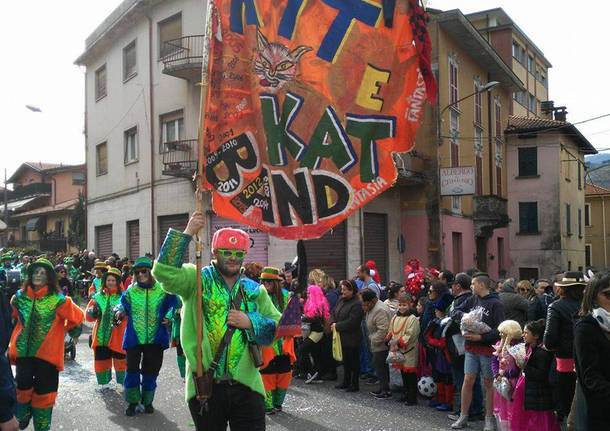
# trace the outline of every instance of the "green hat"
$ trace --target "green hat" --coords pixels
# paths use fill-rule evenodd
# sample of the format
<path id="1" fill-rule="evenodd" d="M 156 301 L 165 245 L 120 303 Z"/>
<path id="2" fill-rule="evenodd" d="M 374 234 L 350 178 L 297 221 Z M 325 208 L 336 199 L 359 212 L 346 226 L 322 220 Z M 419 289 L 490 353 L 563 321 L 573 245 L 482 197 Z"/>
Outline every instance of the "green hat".
<path id="1" fill-rule="evenodd" d="M 28 266 L 28 276 L 31 276 L 35 268 L 41 266 L 45 268 L 49 271 L 55 274 L 55 270 L 51 262 L 44 258 L 39 258 Z"/>
<path id="2" fill-rule="evenodd" d="M 135 270 L 138 268 L 147 268 L 152 269 L 153 265 L 153 263 L 151 259 L 147 257 L 143 256 L 137 258 L 135 263 L 132 269 Z"/>
<path id="3" fill-rule="evenodd" d="M 13 258 L 11 253 L 6 253 L 2 255 L 2 261 L 7 260 L 12 260 Z"/>
<path id="4" fill-rule="evenodd" d="M 118 283 L 117 288 L 119 283 L 120 284 L 122 280 L 122 275 L 120 271 L 117 268 L 111 267 L 108 271 L 103 274 L 101 280 L 101 286 L 104 287 L 107 279 L 108 275 L 114 275 L 117 279 Z"/>
<path id="5" fill-rule="evenodd" d="M 264 267 L 261 273 L 260 278 L 262 280 L 281 280 L 281 278 L 279 274 L 279 270 L 278 268 L 267 266 L 269 267 Z"/>
<path id="6" fill-rule="evenodd" d="M 74 261 L 74 259 L 70 257 L 68 257 L 64 259 L 64 264 L 72 264 Z"/>

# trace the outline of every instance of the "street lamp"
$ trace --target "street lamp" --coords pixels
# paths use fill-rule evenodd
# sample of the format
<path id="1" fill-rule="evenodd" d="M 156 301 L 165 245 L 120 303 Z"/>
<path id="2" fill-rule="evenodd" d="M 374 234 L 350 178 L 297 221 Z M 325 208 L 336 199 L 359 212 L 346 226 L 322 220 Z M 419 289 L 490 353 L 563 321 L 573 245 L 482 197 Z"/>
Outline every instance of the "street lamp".
<path id="1" fill-rule="evenodd" d="M 445 107 L 440 111 L 439 118 L 440 118 L 445 111 L 449 108 L 458 104 L 462 101 L 477 94 L 485 92 L 488 92 L 501 83 L 497 81 L 490 81 L 476 91 L 468 95 L 463 97 L 456 101 L 450 104 Z"/>

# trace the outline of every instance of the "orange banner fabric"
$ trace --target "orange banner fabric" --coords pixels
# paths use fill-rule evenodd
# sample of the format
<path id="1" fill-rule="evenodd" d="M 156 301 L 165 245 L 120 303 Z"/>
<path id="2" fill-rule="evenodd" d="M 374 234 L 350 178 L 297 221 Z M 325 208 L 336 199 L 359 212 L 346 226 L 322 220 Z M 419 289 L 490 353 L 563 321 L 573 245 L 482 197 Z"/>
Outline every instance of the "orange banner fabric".
<path id="1" fill-rule="evenodd" d="M 318 237 L 390 187 L 398 177 L 391 153 L 410 151 L 421 120 L 426 93 L 426 84 L 420 70 L 420 56 L 413 35 L 413 12 L 407 0 L 358 0 L 216 0 L 216 20 L 212 52 L 209 97 L 206 104 L 206 146 L 204 186 L 213 189 L 213 209 L 218 214 L 258 228 L 280 238 L 307 239 Z M 389 16 L 387 2 L 395 8 Z"/>

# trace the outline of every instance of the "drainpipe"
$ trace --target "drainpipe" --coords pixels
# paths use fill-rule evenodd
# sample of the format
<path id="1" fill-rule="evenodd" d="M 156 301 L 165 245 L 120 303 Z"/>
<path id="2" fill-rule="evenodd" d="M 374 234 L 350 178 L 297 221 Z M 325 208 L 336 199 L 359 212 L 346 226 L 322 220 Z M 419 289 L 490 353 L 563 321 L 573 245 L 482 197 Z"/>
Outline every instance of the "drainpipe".
<path id="1" fill-rule="evenodd" d="M 603 236 L 604 256 L 604 267 L 607 268 L 607 246 L 606 227 L 605 206 L 605 201 L 604 196 L 601 197 L 602 201 L 602 217 L 603 225 L 602 223 L 603 229 Z"/>
<path id="2" fill-rule="evenodd" d="M 150 115 L 150 156 L 151 160 L 150 165 L 150 188 L 151 210 L 151 253 L 155 256 L 155 234 L 154 236 L 155 228 L 155 204 L 154 191 L 155 173 L 154 168 L 155 162 L 154 139 L 154 105 L 153 82 L 153 33 L 152 29 L 153 27 L 151 17 L 147 16 L 149 24 L 149 81 Z"/>
<path id="3" fill-rule="evenodd" d="M 493 195 L 493 162 L 492 151 L 493 147 L 492 142 L 492 100 L 491 91 L 487 91 L 488 107 L 488 147 L 489 155 L 488 153 L 489 175 L 489 196 Z M 490 82 L 490 77 L 488 73 L 488 82 Z"/>
<path id="4" fill-rule="evenodd" d="M 57 190 L 56 178 L 54 176 L 50 178 L 53 182 L 53 205 L 54 207 L 57 203 L 57 194 L 56 190 Z"/>

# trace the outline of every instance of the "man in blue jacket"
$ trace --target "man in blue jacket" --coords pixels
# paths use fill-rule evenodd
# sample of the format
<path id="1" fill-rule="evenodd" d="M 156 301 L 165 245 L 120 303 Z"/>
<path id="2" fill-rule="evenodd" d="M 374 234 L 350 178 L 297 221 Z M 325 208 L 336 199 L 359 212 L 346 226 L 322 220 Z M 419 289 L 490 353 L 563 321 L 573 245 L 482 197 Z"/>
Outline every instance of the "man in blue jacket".
<path id="1" fill-rule="evenodd" d="M 16 403 L 16 395 L 14 379 L 8 358 L 6 354 L 12 330 L 9 299 L 0 291 L 0 431 L 18 431 L 18 423 L 14 415 L 14 410 Z"/>

